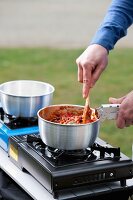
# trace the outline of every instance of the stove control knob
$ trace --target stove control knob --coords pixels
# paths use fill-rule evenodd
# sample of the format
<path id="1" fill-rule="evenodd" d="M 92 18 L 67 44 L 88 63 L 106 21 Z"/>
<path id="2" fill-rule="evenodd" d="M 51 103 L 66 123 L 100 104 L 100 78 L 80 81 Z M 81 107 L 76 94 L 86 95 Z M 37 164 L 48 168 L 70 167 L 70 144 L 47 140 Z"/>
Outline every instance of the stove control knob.
<path id="1" fill-rule="evenodd" d="M 112 171 L 110 174 L 110 177 L 113 177 L 114 175 L 114 173 Z"/>

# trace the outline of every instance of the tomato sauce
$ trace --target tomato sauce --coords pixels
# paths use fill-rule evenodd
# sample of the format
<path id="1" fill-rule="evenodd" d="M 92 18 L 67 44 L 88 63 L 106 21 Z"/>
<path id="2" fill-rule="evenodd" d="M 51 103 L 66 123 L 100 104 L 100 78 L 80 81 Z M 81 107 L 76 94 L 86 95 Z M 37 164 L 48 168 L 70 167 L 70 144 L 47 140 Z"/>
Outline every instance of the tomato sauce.
<path id="1" fill-rule="evenodd" d="M 52 113 L 48 119 L 47 120 L 55 123 L 64 124 L 84 124 L 83 121 L 83 109 L 85 108 L 79 109 L 72 109 L 71 107 L 63 106 L 64 107 L 59 107 L 61 108 L 57 111 Z M 95 110 L 93 109 L 92 108 L 90 113 L 89 111 L 85 124 L 87 123 L 91 123 L 97 120 L 98 118 L 99 117 L 95 114 Z"/>

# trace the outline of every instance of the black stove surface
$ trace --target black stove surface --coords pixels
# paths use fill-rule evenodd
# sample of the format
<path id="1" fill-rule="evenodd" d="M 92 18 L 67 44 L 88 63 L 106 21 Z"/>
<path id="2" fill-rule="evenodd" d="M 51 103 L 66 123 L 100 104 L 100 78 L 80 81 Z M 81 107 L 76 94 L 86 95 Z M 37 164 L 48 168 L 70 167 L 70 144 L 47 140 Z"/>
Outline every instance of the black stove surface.
<path id="1" fill-rule="evenodd" d="M 78 150 L 68 150 L 70 151 L 55 149 L 44 144 L 42 140 L 41 139 L 39 134 L 36 135 L 24 135 L 14 136 L 12 137 L 15 142 L 23 149 L 29 154 L 33 155 L 33 156 L 37 157 L 36 159 L 43 161 L 45 166 L 45 163 L 47 163 L 46 166 L 48 165 L 55 168 L 73 166 L 81 164 L 90 163 L 106 164 L 106 163 L 110 165 L 115 163 L 119 163 L 127 161 L 131 161 L 131 159 L 122 153 L 120 152 L 120 148 L 118 147 L 113 147 L 105 142 L 99 138 L 97 138 L 97 139 L 93 146 L 90 148 Z"/>
<path id="2" fill-rule="evenodd" d="M 101 144 L 96 143 L 90 148 L 78 150 L 61 150 L 46 146 L 42 141 L 39 135 L 28 135 L 27 138 L 26 143 L 28 147 L 32 149 L 44 159 L 54 167 L 60 167 L 78 164 L 95 161 L 102 160 L 100 161 L 109 160 L 115 161 L 116 160 L 120 160 L 120 148 L 114 148 L 105 146 L 101 146 Z"/>
<path id="3" fill-rule="evenodd" d="M 28 117 L 30 118 L 17 117 L 10 115 L 9 115 L 4 112 L 2 107 L 0 107 L 0 121 L 3 125 L 4 124 L 10 129 L 24 128 L 29 127 L 36 126 L 38 125 L 38 121 L 37 117 Z"/>

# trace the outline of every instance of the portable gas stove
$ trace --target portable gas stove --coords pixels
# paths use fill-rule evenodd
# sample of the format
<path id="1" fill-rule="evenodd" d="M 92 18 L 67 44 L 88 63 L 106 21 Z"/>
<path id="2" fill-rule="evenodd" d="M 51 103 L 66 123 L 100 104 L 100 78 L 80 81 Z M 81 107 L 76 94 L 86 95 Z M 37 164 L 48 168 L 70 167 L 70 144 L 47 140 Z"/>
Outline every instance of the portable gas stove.
<path id="1" fill-rule="evenodd" d="M 22 170 L 29 172 L 35 178 L 52 194 L 54 198 L 63 200 L 72 199 L 84 199 L 89 196 L 99 195 L 99 193 L 104 193 L 110 192 L 114 190 L 123 191 L 126 189 L 126 180 L 133 178 L 133 164 L 132 160 L 122 153 L 120 152 L 120 148 L 115 148 L 111 146 L 102 140 L 98 138 L 92 147 L 90 148 L 72 151 L 66 151 L 52 148 L 45 145 L 42 141 L 40 137 L 37 122 L 37 118 L 18 118 L 6 114 L 0 106 L 0 146 L 6 151 L 8 151 L 9 155 L 11 161 Z M 119 186 L 114 186 L 114 182 L 119 182 Z M 106 186 L 107 183 L 112 183 L 112 186 Z M 104 183 L 104 187 L 102 186 Z"/>
<path id="2" fill-rule="evenodd" d="M 38 125 L 37 127 L 38 122 L 37 118 L 22 118 L 9 115 L 5 114 L 2 107 L 0 107 L 0 146 L 6 151 L 8 151 L 9 138 L 12 136 L 18 135 L 33 134 L 38 134 Z"/>
<path id="3" fill-rule="evenodd" d="M 90 196 L 97 195 L 99 191 L 105 194 L 108 190 L 112 191 L 113 190 L 111 186 L 107 188 L 106 184 L 116 181 L 119 182 L 119 186 L 116 188 L 123 191 L 126 187 L 126 180 L 133 177 L 133 161 L 124 154 L 120 152 L 120 148 L 115 148 L 98 138 L 92 147 L 90 148 L 80 150 L 68 151 L 60 150 L 48 147 L 41 140 L 39 135 L 34 134 L 32 135 L 21 135 L 13 136 L 9 138 L 10 143 L 9 148 L 9 154 L 11 161 L 21 169 L 29 172 L 33 176 L 52 194 L 54 198 L 61 199 L 85 199 L 88 195 Z M 104 189 L 99 189 L 100 185 L 104 185 Z"/>

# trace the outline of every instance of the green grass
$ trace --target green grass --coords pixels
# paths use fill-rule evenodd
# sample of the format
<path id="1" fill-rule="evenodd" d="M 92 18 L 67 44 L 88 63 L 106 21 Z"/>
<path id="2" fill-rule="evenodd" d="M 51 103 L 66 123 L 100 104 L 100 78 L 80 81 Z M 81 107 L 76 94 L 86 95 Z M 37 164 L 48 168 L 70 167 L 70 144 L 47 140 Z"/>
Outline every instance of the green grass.
<path id="1" fill-rule="evenodd" d="M 54 95 L 53 104 L 67 103 L 84 105 L 84 101 L 82 97 L 82 85 L 77 82 L 77 67 L 75 61 L 78 56 L 82 53 L 83 49 L 72 50 L 46 49 L 41 48 L 37 49 L 0 49 L 0 83 L 12 80 L 23 79 L 28 79 L 37 80 L 41 81 L 48 82 L 55 86 L 55 91 Z M 133 49 L 118 49 L 111 52 L 109 58 L 109 64 L 106 70 L 102 75 L 100 79 L 92 90 L 91 95 L 91 107 L 98 107 L 104 103 L 108 103 L 108 98 L 111 96 L 116 97 L 120 97 L 124 95 L 133 89 Z M 101 124 L 101 127 L 99 136 L 103 139 L 110 143 L 114 146 L 120 146 L 122 151 L 129 156 L 131 156 L 131 149 L 133 138 L 133 126 L 122 130 L 118 129 L 115 125 L 115 121 L 106 121 Z"/>

